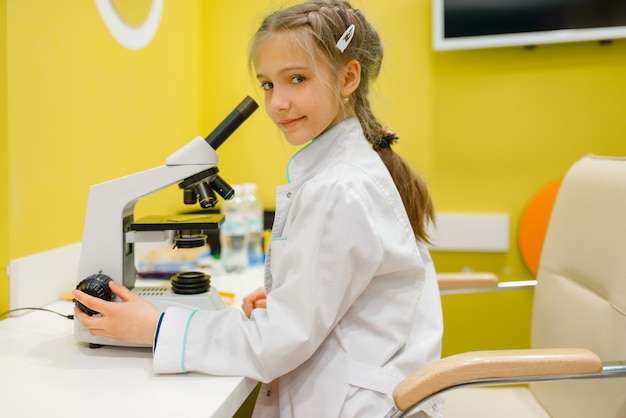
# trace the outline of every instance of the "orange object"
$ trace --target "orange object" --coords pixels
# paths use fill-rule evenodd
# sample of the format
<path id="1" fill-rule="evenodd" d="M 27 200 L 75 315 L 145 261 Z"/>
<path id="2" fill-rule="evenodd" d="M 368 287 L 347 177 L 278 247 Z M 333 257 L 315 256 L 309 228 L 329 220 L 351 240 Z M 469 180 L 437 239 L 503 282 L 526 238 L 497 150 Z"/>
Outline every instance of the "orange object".
<path id="1" fill-rule="evenodd" d="M 540 190 L 531 200 L 523 212 L 520 223 L 519 234 L 519 247 L 524 262 L 534 276 L 538 275 L 537 274 L 541 253 L 550 217 L 556 196 L 562 180 L 559 179 Z"/>
<path id="2" fill-rule="evenodd" d="M 73 301 L 73 296 L 71 292 L 69 292 L 67 293 L 62 295 L 61 298 L 63 300 L 69 301 Z"/>
<path id="3" fill-rule="evenodd" d="M 222 298 L 226 304 L 226 305 L 231 306 L 232 306 L 233 302 L 234 302 L 235 294 L 230 292 L 219 291 L 219 294 Z"/>

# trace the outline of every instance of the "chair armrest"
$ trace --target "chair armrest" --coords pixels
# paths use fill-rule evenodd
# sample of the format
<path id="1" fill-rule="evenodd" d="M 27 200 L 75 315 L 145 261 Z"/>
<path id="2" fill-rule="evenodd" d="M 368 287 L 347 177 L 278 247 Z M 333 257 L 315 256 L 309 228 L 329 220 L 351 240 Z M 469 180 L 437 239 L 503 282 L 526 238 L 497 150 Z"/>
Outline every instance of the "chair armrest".
<path id="1" fill-rule="evenodd" d="M 603 364 L 600 358 L 592 352 L 585 349 L 568 348 L 564 349 L 539 349 L 479 351 L 464 353 L 447 357 L 424 367 L 418 370 L 406 378 L 396 386 L 393 397 L 397 409 L 404 411 L 427 398 L 452 387 L 467 384 L 484 379 L 511 378 L 528 378 L 547 377 L 553 377 L 563 375 L 573 375 L 596 374 L 602 371 Z"/>
<path id="2" fill-rule="evenodd" d="M 486 272 L 471 272 L 469 273 L 459 272 L 457 273 L 437 273 L 437 278 L 440 289 L 480 288 L 489 287 L 497 288 L 499 279 L 495 274 Z"/>

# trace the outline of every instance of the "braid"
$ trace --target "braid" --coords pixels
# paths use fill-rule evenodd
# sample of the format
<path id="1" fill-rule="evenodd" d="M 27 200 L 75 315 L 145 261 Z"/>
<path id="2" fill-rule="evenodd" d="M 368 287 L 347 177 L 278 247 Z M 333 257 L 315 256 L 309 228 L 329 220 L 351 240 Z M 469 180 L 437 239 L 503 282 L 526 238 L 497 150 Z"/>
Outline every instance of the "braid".
<path id="1" fill-rule="evenodd" d="M 250 49 L 249 64 L 252 69 L 254 59 L 264 42 L 275 33 L 288 33 L 315 58 L 310 61 L 315 65 L 324 65 L 331 69 L 335 74 L 339 74 L 345 65 L 352 60 L 358 61 L 361 67 L 361 81 L 347 104 L 337 90 L 336 97 L 344 116 L 355 114 L 361 125 L 365 137 L 379 155 L 389 171 L 401 196 L 416 238 L 427 243 L 426 224 L 434 219 L 434 210 L 426 185 L 400 156 L 391 149 L 391 144 L 397 140 L 397 136 L 385 129 L 373 113 L 369 100 L 369 87 L 376 79 L 380 71 L 383 57 L 383 47 L 378 34 L 361 11 L 355 9 L 345 0 L 311 0 L 270 14 L 263 22 L 253 38 Z M 337 47 L 337 42 L 351 25 L 355 27 L 353 36 L 347 47 L 341 50 Z"/>

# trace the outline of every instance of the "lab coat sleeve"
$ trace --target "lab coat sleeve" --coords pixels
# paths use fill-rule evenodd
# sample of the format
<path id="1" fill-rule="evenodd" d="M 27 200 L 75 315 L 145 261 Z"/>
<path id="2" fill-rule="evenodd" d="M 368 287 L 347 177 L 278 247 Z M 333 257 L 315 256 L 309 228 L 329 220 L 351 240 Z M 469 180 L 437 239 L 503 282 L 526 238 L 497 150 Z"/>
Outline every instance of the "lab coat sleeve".
<path id="1" fill-rule="evenodd" d="M 369 205 L 381 203 L 366 198 L 365 194 L 340 182 L 319 186 L 313 184 L 303 188 L 292 205 L 293 216 L 285 229 L 286 234 L 278 243 L 281 248 L 272 246 L 272 277 L 279 285 L 267 295 L 267 309 L 255 309 L 250 321 L 239 311 L 231 308 L 218 311 L 194 311 L 178 308 L 169 308 L 164 315 L 154 356 L 154 368 L 157 373 L 196 371 L 217 375 L 242 375 L 264 382 L 268 382 L 296 368 L 311 356 L 368 284 L 380 266 L 382 254 L 379 226 L 369 215 Z"/>

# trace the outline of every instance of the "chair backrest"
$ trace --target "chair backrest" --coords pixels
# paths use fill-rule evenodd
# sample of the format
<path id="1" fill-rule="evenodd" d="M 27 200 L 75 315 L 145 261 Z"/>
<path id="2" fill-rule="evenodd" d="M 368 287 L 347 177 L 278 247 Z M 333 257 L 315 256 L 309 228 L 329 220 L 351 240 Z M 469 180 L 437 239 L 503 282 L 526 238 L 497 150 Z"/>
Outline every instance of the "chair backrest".
<path id="1" fill-rule="evenodd" d="M 565 347 L 579 347 L 593 350 L 603 361 L 626 360 L 626 158 L 587 155 L 574 164 L 563 179 L 554 205 L 544 243 L 538 271 L 533 308 L 531 343 L 532 348 Z M 531 384 L 531 390 L 552 417 L 626 417 L 626 378 L 575 380 Z"/>

